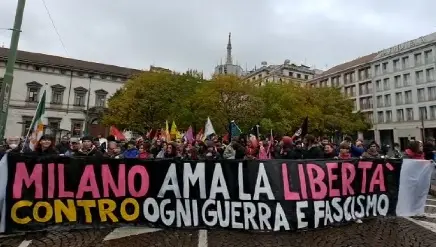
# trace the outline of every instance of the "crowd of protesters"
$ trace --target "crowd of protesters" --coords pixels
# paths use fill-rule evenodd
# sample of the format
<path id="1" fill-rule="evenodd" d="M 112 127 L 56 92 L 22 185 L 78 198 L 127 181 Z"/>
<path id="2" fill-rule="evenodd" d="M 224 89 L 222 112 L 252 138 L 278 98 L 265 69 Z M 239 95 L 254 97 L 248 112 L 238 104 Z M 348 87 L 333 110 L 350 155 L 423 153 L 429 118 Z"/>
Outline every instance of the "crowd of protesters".
<path id="1" fill-rule="evenodd" d="M 290 137 L 286 136 L 279 139 L 261 139 L 241 136 L 233 138 L 229 141 L 216 136 L 204 141 L 184 142 L 180 140 L 172 142 L 167 142 L 163 139 L 153 139 L 149 140 L 141 137 L 131 141 L 117 141 L 113 135 L 106 138 L 85 136 L 81 138 L 70 137 L 63 137 L 57 145 L 53 136 L 43 135 L 33 151 L 23 146 L 23 139 L 18 137 L 8 138 L 5 145 L 0 148 L 0 155 L 10 152 L 15 153 L 30 153 L 38 155 L 58 155 L 72 157 L 79 157 L 92 156 L 114 158 L 120 159 L 125 158 L 153 159 L 172 158 L 191 160 L 208 159 L 335 159 L 366 158 L 396 158 L 433 159 L 435 147 L 435 139 L 429 138 L 424 144 L 420 141 L 410 141 L 408 146 L 403 153 L 398 144 L 380 146 L 374 141 L 365 146 L 362 140 L 353 141 L 351 137 L 345 137 L 341 143 L 332 143 L 328 137 L 318 138 L 308 134 L 303 138 Z"/>

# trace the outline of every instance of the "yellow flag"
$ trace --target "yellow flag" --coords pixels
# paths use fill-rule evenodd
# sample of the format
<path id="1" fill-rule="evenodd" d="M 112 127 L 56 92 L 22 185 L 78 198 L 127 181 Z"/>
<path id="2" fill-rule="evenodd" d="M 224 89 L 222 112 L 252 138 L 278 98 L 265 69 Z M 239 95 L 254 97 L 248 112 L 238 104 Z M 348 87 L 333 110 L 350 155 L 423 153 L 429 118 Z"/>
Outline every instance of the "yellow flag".
<path id="1" fill-rule="evenodd" d="M 169 126 L 168 121 L 166 121 L 165 136 L 166 141 L 169 142 L 171 141 L 171 138 L 169 130 Z"/>
<path id="2" fill-rule="evenodd" d="M 177 127 L 174 120 L 173 120 L 171 128 L 171 132 L 170 133 L 171 137 L 174 137 L 176 139 L 181 139 L 182 137 L 180 133 L 177 129 Z"/>

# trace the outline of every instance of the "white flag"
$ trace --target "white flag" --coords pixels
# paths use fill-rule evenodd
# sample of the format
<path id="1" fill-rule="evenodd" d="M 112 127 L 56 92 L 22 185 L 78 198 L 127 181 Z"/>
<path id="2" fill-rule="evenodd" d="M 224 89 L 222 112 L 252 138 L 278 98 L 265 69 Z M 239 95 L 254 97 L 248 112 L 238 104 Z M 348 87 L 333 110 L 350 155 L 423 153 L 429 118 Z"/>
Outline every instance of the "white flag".
<path id="1" fill-rule="evenodd" d="M 209 117 L 208 116 L 205 126 L 204 139 L 205 139 L 209 136 L 216 133 L 215 132 L 215 131 L 213 126 Z"/>

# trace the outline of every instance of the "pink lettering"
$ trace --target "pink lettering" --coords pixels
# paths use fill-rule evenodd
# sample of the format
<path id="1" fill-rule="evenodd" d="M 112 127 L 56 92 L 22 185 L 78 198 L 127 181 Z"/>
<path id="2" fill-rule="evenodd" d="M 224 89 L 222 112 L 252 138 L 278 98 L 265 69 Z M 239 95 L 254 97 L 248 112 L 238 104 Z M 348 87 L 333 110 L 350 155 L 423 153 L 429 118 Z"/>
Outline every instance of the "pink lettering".
<path id="1" fill-rule="evenodd" d="M 145 167 L 140 165 L 135 165 L 129 170 L 128 177 L 128 186 L 130 195 L 134 197 L 141 197 L 146 195 L 148 191 L 149 187 L 149 176 L 147 171 Z M 141 184 L 139 191 L 136 191 L 135 185 L 134 180 L 135 182 L 135 175 L 138 175 L 136 174 L 140 175 L 141 181 L 140 186 Z"/>
<path id="2" fill-rule="evenodd" d="M 329 196 L 332 197 L 339 197 L 340 195 L 340 190 L 338 189 L 334 189 L 333 186 L 333 182 L 337 180 L 338 179 L 338 175 L 336 174 L 334 174 L 333 170 L 338 169 L 338 163 L 326 163 L 328 176 L 329 188 Z"/>
<path id="3" fill-rule="evenodd" d="M 29 175 L 25 162 L 18 162 L 16 166 L 15 176 L 13 186 L 13 198 L 18 199 L 22 197 L 23 187 L 23 182 L 28 189 L 33 183 L 35 187 L 35 198 L 40 200 L 43 196 L 42 174 L 43 170 L 42 168 L 42 164 L 36 164 L 33 169 L 32 173 Z"/>
<path id="4" fill-rule="evenodd" d="M 367 176 L 368 168 L 369 170 L 372 166 L 373 162 L 369 161 L 360 161 L 358 165 L 358 168 L 362 169 L 363 174 L 362 175 L 361 193 L 366 193 L 367 180 Z"/>
<path id="5" fill-rule="evenodd" d="M 315 164 L 306 164 L 309 181 L 310 189 L 311 189 L 312 199 L 323 199 L 326 197 L 327 193 L 327 187 L 323 180 L 324 180 L 325 176 L 325 172 L 322 168 Z M 316 189 L 317 185 L 319 188 L 318 192 Z"/>
<path id="6" fill-rule="evenodd" d="M 71 191 L 66 191 L 65 188 L 65 177 L 64 164 L 58 164 L 58 188 L 59 198 L 74 198 L 74 193 Z"/>
<path id="7" fill-rule="evenodd" d="M 80 199 L 83 198 L 84 193 L 87 192 L 91 192 L 94 199 L 95 198 L 100 198 L 100 196 L 96 181 L 94 168 L 93 165 L 87 165 L 84 170 L 79 184 L 78 189 L 76 196 L 76 198 Z"/>
<path id="8" fill-rule="evenodd" d="M 300 197 L 298 192 L 294 192 L 290 190 L 290 185 L 288 172 L 287 165 L 286 163 L 282 163 L 282 175 L 284 192 L 284 196 L 285 200 L 300 200 Z"/>
<path id="9" fill-rule="evenodd" d="M 300 186 L 300 190 L 302 197 L 302 199 L 306 199 L 308 198 L 307 191 L 306 179 L 305 175 L 304 168 L 305 165 L 301 164 L 298 165 L 299 174 Z"/>
<path id="10" fill-rule="evenodd" d="M 55 185 L 55 164 L 53 163 L 49 163 L 48 166 L 48 198 L 52 198 L 54 197 Z"/>
<path id="11" fill-rule="evenodd" d="M 377 164 L 377 166 L 374 172 L 370 182 L 369 191 L 370 193 L 374 192 L 374 189 L 375 185 L 378 185 L 380 189 L 380 192 L 384 192 L 386 191 L 385 184 L 383 168 L 383 165 L 381 164 Z"/>
<path id="12" fill-rule="evenodd" d="M 355 178 L 356 174 L 355 166 L 353 164 L 344 162 L 343 164 L 342 162 L 342 167 L 341 171 L 342 177 L 342 195 L 345 196 L 350 195 L 354 195 L 355 193 L 354 188 L 353 190 L 352 184 Z"/>
<path id="13" fill-rule="evenodd" d="M 124 197 L 126 193 L 125 180 L 125 164 L 119 164 L 118 167 L 118 187 L 115 183 L 110 169 L 108 165 L 107 164 L 103 164 L 101 168 L 102 172 L 103 196 L 106 197 L 110 197 L 110 195 L 109 191 L 112 191 L 116 198 L 117 197 Z"/>

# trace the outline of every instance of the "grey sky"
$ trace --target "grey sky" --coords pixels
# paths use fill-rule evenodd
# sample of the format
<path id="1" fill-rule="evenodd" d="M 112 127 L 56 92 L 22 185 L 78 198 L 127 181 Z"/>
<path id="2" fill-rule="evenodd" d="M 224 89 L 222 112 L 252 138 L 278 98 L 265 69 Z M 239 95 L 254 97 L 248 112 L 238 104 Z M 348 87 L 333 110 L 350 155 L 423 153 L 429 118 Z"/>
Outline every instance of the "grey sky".
<path id="1" fill-rule="evenodd" d="M 250 69 L 264 60 L 270 63 L 282 63 L 286 58 L 296 63 L 304 62 L 322 69 L 344 62 L 435 31 L 434 12 L 436 0 L 418 0 L 413 2 L 401 0 L 245 0 L 238 1 L 224 0 L 217 1 L 203 0 L 163 0 L 159 1 L 141 0 L 45 0 L 71 57 L 80 59 L 136 68 L 148 68 L 151 64 L 181 71 L 191 68 L 202 70 L 206 73 L 211 73 L 214 67 L 225 55 L 228 32 L 232 32 L 232 39 L 234 60 Z M 53 28 L 41 0 L 27 0 L 22 36 L 19 47 L 23 50 L 66 56 Z M 0 9 L 0 28 L 12 27 L 17 0 L 3 0 Z M 10 31 L 0 30 L 0 42 L 8 46 L 10 41 Z"/>

